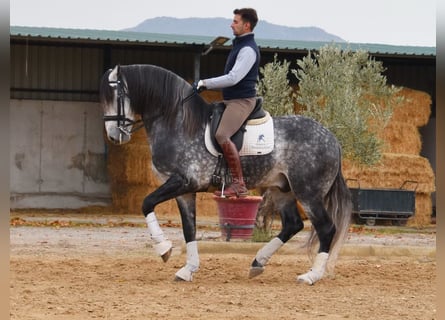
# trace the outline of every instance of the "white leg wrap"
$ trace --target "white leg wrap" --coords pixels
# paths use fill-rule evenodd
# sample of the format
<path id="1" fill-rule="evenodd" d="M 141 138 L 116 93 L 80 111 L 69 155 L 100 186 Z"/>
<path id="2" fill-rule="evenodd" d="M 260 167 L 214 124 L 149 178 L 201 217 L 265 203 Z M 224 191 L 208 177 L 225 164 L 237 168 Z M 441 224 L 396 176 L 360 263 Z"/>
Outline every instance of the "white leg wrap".
<path id="1" fill-rule="evenodd" d="M 257 254 L 255 258 L 257 262 L 261 264 L 263 266 L 265 266 L 271 257 L 276 251 L 282 247 L 284 243 L 277 237 L 275 237 L 257 252 Z"/>
<path id="2" fill-rule="evenodd" d="M 163 231 L 160 227 L 155 214 L 156 213 L 152 212 L 145 217 L 145 218 L 149 232 L 150 232 L 151 239 L 155 242 L 154 248 L 157 254 L 161 256 L 168 252 L 172 246 L 172 242 L 167 239 L 164 235 Z"/>
<path id="3" fill-rule="evenodd" d="M 156 216 L 154 212 L 152 212 L 146 216 L 145 219 L 150 233 L 151 239 L 157 243 L 159 243 L 165 240 L 163 232 L 158 223 Z"/>
<path id="4" fill-rule="evenodd" d="M 177 278 L 181 279 L 185 281 L 192 281 L 193 275 L 193 273 L 197 272 L 199 268 L 199 257 L 197 245 L 197 241 L 193 241 L 186 244 L 186 250 L 187 258 L 186 265 L 182 268 L 175 274 Z"/>
<path id="5" fill-rule="evenodd" d="M 318 253 L 316 257 L 312 267 L 309 272 L 308 272 L 297 277 L 297 281 L 302 283 L 306 283 L 310 285 L 312 285 L 323 277 L 326 268 L 327 262 L 329 255 L 328 253 L 322 252 L 323 253 Z"/>
<path id="6" fill-rule="evenodd" d="M 168 252 L 172 247 L 172 242 L 169 240 L 165 240 L 155 245 L 154 246 L 155 252 L 160 256 L 162 256 Z M 167 259 L 163 260 L 166 261 L 166 260 Z"/>

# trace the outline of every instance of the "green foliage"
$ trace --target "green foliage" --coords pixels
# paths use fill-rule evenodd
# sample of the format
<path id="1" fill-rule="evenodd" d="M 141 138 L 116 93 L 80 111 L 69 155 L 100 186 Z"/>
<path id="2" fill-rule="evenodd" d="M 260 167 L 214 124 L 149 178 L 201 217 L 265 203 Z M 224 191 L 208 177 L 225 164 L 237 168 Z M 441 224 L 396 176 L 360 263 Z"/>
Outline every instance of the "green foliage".
<path id="1" fill-rule="evenodd" d="M 254 228 L 252 236 L 252 242 L 268 242 L 273 238 L 276 236 L 272 234 L 270 226 L 266 228 L 261 229 L 259 228 Z"/>
<path id="2" fill-rule="evenodd" d="M 386 77 L 381 74 L 384 70 L 382 63 L 369 58 L 368 52 L 344 50 L 334 45 L 328 45 L 321 48 L 319 52 L 305 57 L 297 62 L 300 69 L 291 71 L 299 80 L 299 88 L 296 101 L 305 107 L 303 114 L 313 118 L 321 123 L 333 132 L 341 143 L 344 157 L 362 164 L 371 165 L 377 163 L 381 158 L 382 142 L 378 135 L 379 130 L 385 127 L 391 116 L 393 108 L 398 102 L 394 96 L 399 89 L 386 85 Z"/>
<path id="3" fill-rule="evenodd" d="M 267 64 L 260 68 L 260 72 L 263 76 L 257 86 L 257 92 L 264 98 L 263 107 L 273 116 L 285 115 L 290 114 L 294 114 L 294 105 L 293 100 L 295 96 L 292 89 L 289 85 L 288 75 L 290 62 L 284 61 L 285 62 L 278 61 L 276 53 L 273 62 Z"/>

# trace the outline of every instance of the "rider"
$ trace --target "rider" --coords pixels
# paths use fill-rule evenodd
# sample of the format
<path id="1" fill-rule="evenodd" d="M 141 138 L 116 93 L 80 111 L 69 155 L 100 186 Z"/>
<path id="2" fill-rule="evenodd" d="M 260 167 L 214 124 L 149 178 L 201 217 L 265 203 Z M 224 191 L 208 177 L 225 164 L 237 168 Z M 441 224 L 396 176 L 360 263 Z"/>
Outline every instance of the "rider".
<path id="1" fill-rule="evenodd" d="M 224 195 L 228 197 L 238 197 L 247 195 L 248 191 L 244 181 L 240 159 L 238 151 L 235 145 L 230 139 L 233 134 L 237 132 L 242 125 L 253 110 L 256 102 L 256 84 L 259 73 L 260 52 L 254 39 L 253 31 L 258 21 L 256 10 L 251 8 L 243 8 L 233 10 L 234 16 L 231 26 L 235 37 L 233 40 L 233 47 L 227 59 L 223 76 L 200 80 L 196 87 L 197 90 L 210 89 L 222 89 L 223 97 L 226 107 L 217 130 L 215 137 L 223 152 L 224 157 L 228 164 L 232 177 L 232 184 L 224 190 Z M 221 192 L 217 191 L 216 194 L 221 196 Z"/>

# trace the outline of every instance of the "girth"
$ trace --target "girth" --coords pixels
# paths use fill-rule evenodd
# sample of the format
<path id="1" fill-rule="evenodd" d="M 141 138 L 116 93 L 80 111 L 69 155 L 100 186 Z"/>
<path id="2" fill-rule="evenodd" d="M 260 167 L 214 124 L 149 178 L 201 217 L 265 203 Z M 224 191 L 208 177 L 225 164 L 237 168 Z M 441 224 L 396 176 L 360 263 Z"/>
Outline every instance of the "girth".
<path id="1" fill-rule="evenodd" d="M 249 120 L 262 118 L 266 116 L 266 113 L 262 107 L 263 97 L 257 97 L 255 107 L 247 119 L 236 133 L 231 137 L 231 141 L 235 144 L 239 152 L 243 144 L 244 133 L 246 130 L 245 128 Z M 210 123 L 210 134 L 212 142 L 215 147 L 217 151 L 222 153 L 222 150 L 216 140 L 215 135 L 221 120 L 221 118 L 226 106 L 224 102 L 214 103 Z"/>

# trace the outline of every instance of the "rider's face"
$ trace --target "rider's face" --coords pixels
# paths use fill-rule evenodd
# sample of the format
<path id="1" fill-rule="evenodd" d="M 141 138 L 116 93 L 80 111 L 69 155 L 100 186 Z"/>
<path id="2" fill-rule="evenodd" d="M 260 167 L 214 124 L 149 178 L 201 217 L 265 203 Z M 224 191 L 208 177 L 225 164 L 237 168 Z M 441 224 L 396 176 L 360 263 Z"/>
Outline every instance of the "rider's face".
<path id="1" fill-rule="evenodd" d="M 245 33 L 250 32 L 250 23 L 246 22 L 244 22 L 239 14 L 235 14 L 232 22 L 231 27 L 235 36 L 239 36 Z"/>

